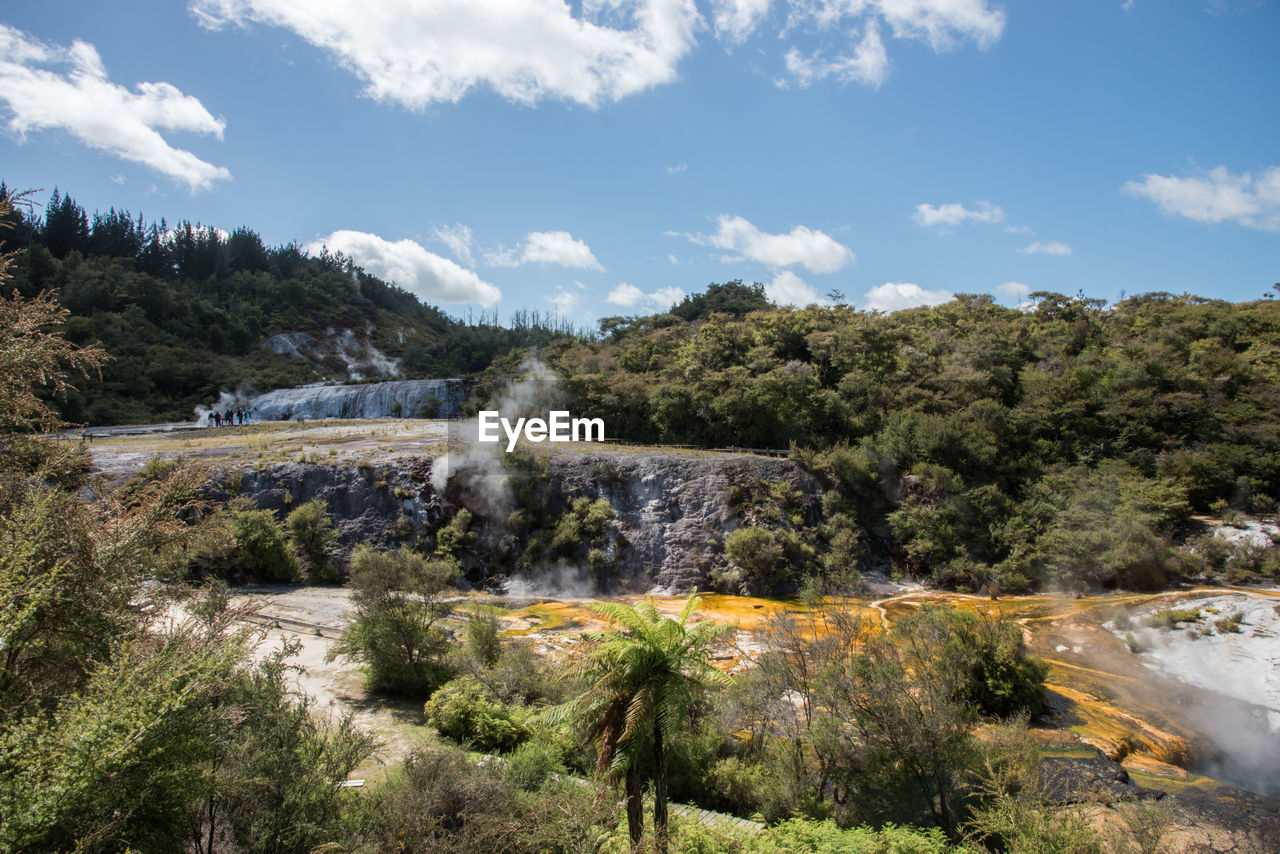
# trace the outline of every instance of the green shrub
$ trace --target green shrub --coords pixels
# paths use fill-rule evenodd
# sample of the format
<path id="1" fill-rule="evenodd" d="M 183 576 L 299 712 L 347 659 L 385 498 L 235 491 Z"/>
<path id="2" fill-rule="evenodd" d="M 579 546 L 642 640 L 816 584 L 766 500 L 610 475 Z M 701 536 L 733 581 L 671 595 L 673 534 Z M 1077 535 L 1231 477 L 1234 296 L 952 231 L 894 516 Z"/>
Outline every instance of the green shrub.
<path id="1" fill-rule="evenodd" d="M 466 632 L 467 648 L 484 667 L 491 667 L 497 663 L 502 651 L 499 635 L 499 621 L 493 613 L 473 614 L 467 622 Z"/>
<path id="2" fill-rule="evenodd" d="M 954 848 L 949 846 L 945 835 L 939 828 L 923 829 L 887 825 L 879 832 L 866 826 L 843 829 L 830 820 L 817 821 L 805 819 L 793 818 L 766 829 L 760 834 L 747 842 L 743 850 L 749 854 L 946 854 L 950 852 L 973 852 L 965 846 Z"/>
<path id="3" fill-rule="evenodd" d="M 544 729 L 520 745 L 507 756 L 504 771 L 508 780 L 523 790 L 532 791 L 547 782 L 553 775 L 564 775 L 567 770 L 564 763 L 565 747 L 555 737 L 555 731 Z"/>
<path id="4" fill-rule="evenodd" d="M 451 647 L 450 637 L 439 623 L 453 611 L 446 594 L 458 576 L 456 567 L 444 561 L 431 560 L 404 547 L 394 551 L 380 551 L 363 544 L 351 554 L 350 581 L 354 611 L 340 640 L 327 655 L 331 659 L 342 655 L 367 664 L 366 683 L 369 690 L 424 698 L 454 675 L 447 657 Z"/>
<path id="5" fill-rule="evenodd" d="M 530 733 L 521 707 L 506 705 L 493 698 L 482 683 L 471 676 L 462 676 L 440 687 L 425 705 L 424 710 L 427 721 L 443 735 L 486 751 L 509 751 L 527 739 Z"/>
<path id="6" fill-rule="evenodd" d="M 231 558 L 243 572 L 251 577 L 275 581 L 294 581 L 299 577 L 300 569 L 298 558 L 292 543 L 286 539 L 284 527 L 277 520 L 273 511 L 253 509 L 252 501 L 245 499 L 234 499 L 231 505 L 232 532 L 235 543 Z"/>
<path id="7" fill-rule="evenodd" d="M 1200 609 L 1168 609 L 1151 615 L 1147 620 L 1147 625 L 1166 630 L 1172 630 L 1180 623 L 1195 623 L 1201 619 Z"/>
<path id="8" fill-rule="evenodd" d="M 338 536 L 326 511 L 326 504 L 322 499 L 317 498 L 303 504 L 292 510 L 285 521 L 292 542 L 312 581 L 320 583 L 335 583 L 339 578 L 337 567 L 328 555 L 328 546 Z"/>
<path id="9" fill-rule="evenodd" d="M 747 526 L 734 531 L 725 538 L 725 555 L 738 572 L 726 581 L 736 582 L 737 592 L 747 594 L 770 594 L 788 575 L 789 566 L 783 544 L 773 532 L 761 527 Z"/>
<path id="10" fill-rule="evenodd" d="M 1241 626 L 1243 619 L 1243 613 L 1237 612 L 1227 617 L 1215 621 L 1214 625 L 1219 634 L 1238 633 L 1242 631 Z"/>

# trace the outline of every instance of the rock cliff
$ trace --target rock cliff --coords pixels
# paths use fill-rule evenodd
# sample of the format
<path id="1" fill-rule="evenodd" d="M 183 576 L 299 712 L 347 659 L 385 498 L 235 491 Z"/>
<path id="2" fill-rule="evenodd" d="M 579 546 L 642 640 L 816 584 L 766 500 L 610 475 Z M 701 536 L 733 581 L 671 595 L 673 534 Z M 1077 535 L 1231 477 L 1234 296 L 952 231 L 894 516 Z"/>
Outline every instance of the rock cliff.
<path id="1" fill-rule="evenodd" d="M 626 589 L 639 590 L 661 587 L 676 593 L 709 586 L 712 570 L 726 566 L 722 548 L 725 536 L 744 523 L 729 505 L 728 489 L 737 482 L 786 480 L 799 491 L 808 507 L 815 507 L 820 492 L 814 480 L 791 460 L 737 454 L 671 455 L 603 450 L 597 453 L 560 454 L 550 459 L 549 478 L 552 499 L 564 505 L 577 496 L 606 499 L 615 510 L 617 541 L 625 543 L 614 554 L 614 573 Z M 293 506 L 317 497 L 324 500 L 340 534 L 338 545 L 344 555 L 362 541 L 389 548 L 434 528 L 456 511 L 431 485 L 431 459 L 404 457 L 376 465 L 286 463 L 227 472 L 228 481 L 239 494 L 250 496 L 261 507 L 285 513 Z M 529 580 L 537 584 L 539 567 L 532 567 Z M 506 567 L 488 567 L 488 572 L 507 572 Z"/>

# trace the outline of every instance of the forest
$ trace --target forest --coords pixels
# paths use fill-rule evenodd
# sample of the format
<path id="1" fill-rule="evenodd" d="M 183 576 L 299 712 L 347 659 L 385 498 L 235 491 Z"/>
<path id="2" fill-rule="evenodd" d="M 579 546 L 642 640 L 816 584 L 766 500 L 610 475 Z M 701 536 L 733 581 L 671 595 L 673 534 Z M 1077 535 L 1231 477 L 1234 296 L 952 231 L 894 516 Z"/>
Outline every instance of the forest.
<path id="1" fill-rule="evenodd" d="M 563 322 L 528 311 L 517 312 L 505 326 L 487 314 L 461 321 L 356 267 L 349 258 L 324 252 L 313 258 L 296 243 L 270 248 L 247 226 L 227 232 L 184 221 L 172 226 L 114 209 L 91 216 L 71 197 L 54 190 L 42 212 L 25 196 L 7 214 L 1 249 L 16 253 L 7 287 L 29 298 L 50 291 L 70 313 L 64 335 L 76 344 L 99 343 L 113 356 L 93 382 L 80 382 L 54 404 L 68 421 L 96 425 L 189 420 L 195 407 L 217 401 L 220 392 L 239 389 L 260 392 L 323 380 L 348 381 L 348 363 L 331 351 L 312 360 L 291 358 L 263 347 L 268 338 L 282 332 L 327 335 L 352 330 L 361 343 L 396 361 L 404 378 L 474 376 L 512 348 L 536 346 L 574 331 Z M 0 182 L 0 193 L 14 194 Z"/>

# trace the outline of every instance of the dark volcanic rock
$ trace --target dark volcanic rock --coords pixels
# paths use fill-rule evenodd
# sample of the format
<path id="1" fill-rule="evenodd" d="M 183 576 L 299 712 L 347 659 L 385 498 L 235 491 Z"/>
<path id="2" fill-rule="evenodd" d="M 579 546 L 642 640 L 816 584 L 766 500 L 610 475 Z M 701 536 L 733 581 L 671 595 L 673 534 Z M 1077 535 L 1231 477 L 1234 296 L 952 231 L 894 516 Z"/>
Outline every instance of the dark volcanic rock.
<path id="1" fill-rule="evenodd" d="M 230 474 L 225 480 L 230 491 L 251 497 L 260 508 L 278 511 L 282 517 L 299 504 L 318 498 L 323 500 L 338 532 L 338 556 L 342 561 L 358 543 L 367 542 L 383 547 L 391 547 L 415 532 L 436 524 L 446 511 L 430 484 L 430 459 L 424 460 L 399 460 L 394 465 L 366 466 L 281 463 L 262 469 L 246 469 Z"/>
<path id="2" fill-rule="evenodd" d="M 807 503 L 815 505 L 819 491 L 816 482 L 795 461 L 743 454 L 706 456 L 658 454 L 623 454 L 603 452 L 596 454 L 563 454 L 553 460 L 550 473 L 557 491 L 567 496 L 582 495 L 609 500 L 618 516 L 618 524 L 630 545 L 620 551 L 617 564 L 621 578 L 652 584 L 677 593 L 708 587 L 711 572 L 726 566 L 722 547 L 726 536 L 742 524 L 728 504 L 729 487 L 750 481 L 786 480 L 799 490 Z"/>
<path id="3" fill-rule="evenodd" d="M 1044 760 L 1045 791 L 1051 802 L 1061 804 L 1083 803 L 1100 799 L 1106 801 L 1160 799 L 1165 793 L 1132 784 L 1126 768 L 1097 750 L 1094 755 L 1086 757 L 1051 757 Z"/>
<path id="4" fill-rule="evenodd" d="M 798 489 L 809 512 L 815 512 L 820 493 L 816 482 L 793 461 L 745 454 L 669 455 L 602 451 L 598 453 L 567 453 L 554 456 L 549 469 L 553 494 L 564 503 L 577 496 L 607 499 L 617 514 L 616 528 L 626 544 L 616 551 L 615 571 L 626 587 L 645 589 L 656 586 L 679 593 L 708 586 L 712 571 L 727 566 L 722 550 L 725 537 L 742 524 L 728 504 L 729 487 L 739 482 L 785 480 Z M 431 459 L 400 458 L 382 465 L 280 463 L 263 469 L 245 469 L 227 478 L 261 507 L 285 513 L 302 502 L 322 498 L 340 533 L 339 544 L 343 559 L 356 544 L 366 541 L 389 548 L 433 526 L 454 512 L 430 484 Z M 481 575 L 507 571 L 506 567 L 494 566 Z"/>

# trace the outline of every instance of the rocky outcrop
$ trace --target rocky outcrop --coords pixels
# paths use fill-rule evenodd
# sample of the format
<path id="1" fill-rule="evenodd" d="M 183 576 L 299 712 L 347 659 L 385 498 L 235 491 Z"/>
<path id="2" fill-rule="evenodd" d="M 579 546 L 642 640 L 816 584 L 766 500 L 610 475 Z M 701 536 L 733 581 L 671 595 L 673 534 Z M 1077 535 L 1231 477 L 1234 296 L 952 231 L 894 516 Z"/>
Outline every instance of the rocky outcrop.
<path id="1" fill-rule="evenodd" d="M 411 538 L 415 532 L 435 525 L 446 515 L 446 509 L 430 487 L 430 461 L 402 460 L 393 465 L 375 466 L 322 465 L 297 463 L 280 463 L 261 469 L 251 468 L 228 473 L 222 482 L 227 492 L 251 497 L 260 508 L 274 510 L 283 516 L 299 504 L 318 498 L 323 500 L 339 534 L 335 545 L 342 564 L 356 545 L 367 542 L 384 547 L 392 547 Z"/>
<path id="2" fill-rule="evenodd" d="M 451 417 L 460 414 L 462 403 L 469 394 L 471 383 L 460 379 L 422 379 L 348 385 L 315 385 L 271 391 L 250 399 L 249 406 L 255 420 L 281 421 L 288 420 L 337 418 L 358 419 L 400 417 Z"/>
<path id="3" fill-rule="evenodd" d="M 708 588 L 712 572 L 725 566 L 723 539 L 742 523 L 728 503 L 729 488 L 738 482 L 786 480 L 797 488 L 806 503 L 815 507 L 820 493 L 816 484 L 794 461 L 747 455 L 661 455 L 603 451 L 598 454 L 564 454 L 551 459 L 549 475 L 553 500 L 564 504 L 579 496 L 606 499 L 615 510 L 617 541 L 626 543 L 614 551 L 614 573 L 628 589 L 645 590 L 656 586 L 675 592 Z M 344 555 L 360 541 L 390 548 L 436 526 L 456 511 L 431 486 L 431 459 L 402 458 L 384 465 L 371 465 L 282 463 L 227 475 L 238 493 L 249 496 L 261 507 L 287 513 L 290 508 L 313 498 L 323 499 L 340 533 L 339 545 Z M 508 572 L 507 567 L 493 566 L 480 575 Z M 501 526 L 501 520 L 491 519 L 488 524 Z"/>
<path id="4" fill-rule="evenodd" d="M 558 457 L 552 464 L 551 477 L 559 493 L 607 499 L 613 507 L 628 546 L 618 552 L 616 567 L 621 577 L 678 592 L 707 587 L 712 570 L 726 567 L 722 547 L 726 536 L 742 524 L 728 503 L 729 487 L 751 481 L 787 480 L 812 504 L 818 496 L 818 484 L 792 460 L 746 455 L 683 456 L 668 454 L 601 453 Z"/>

